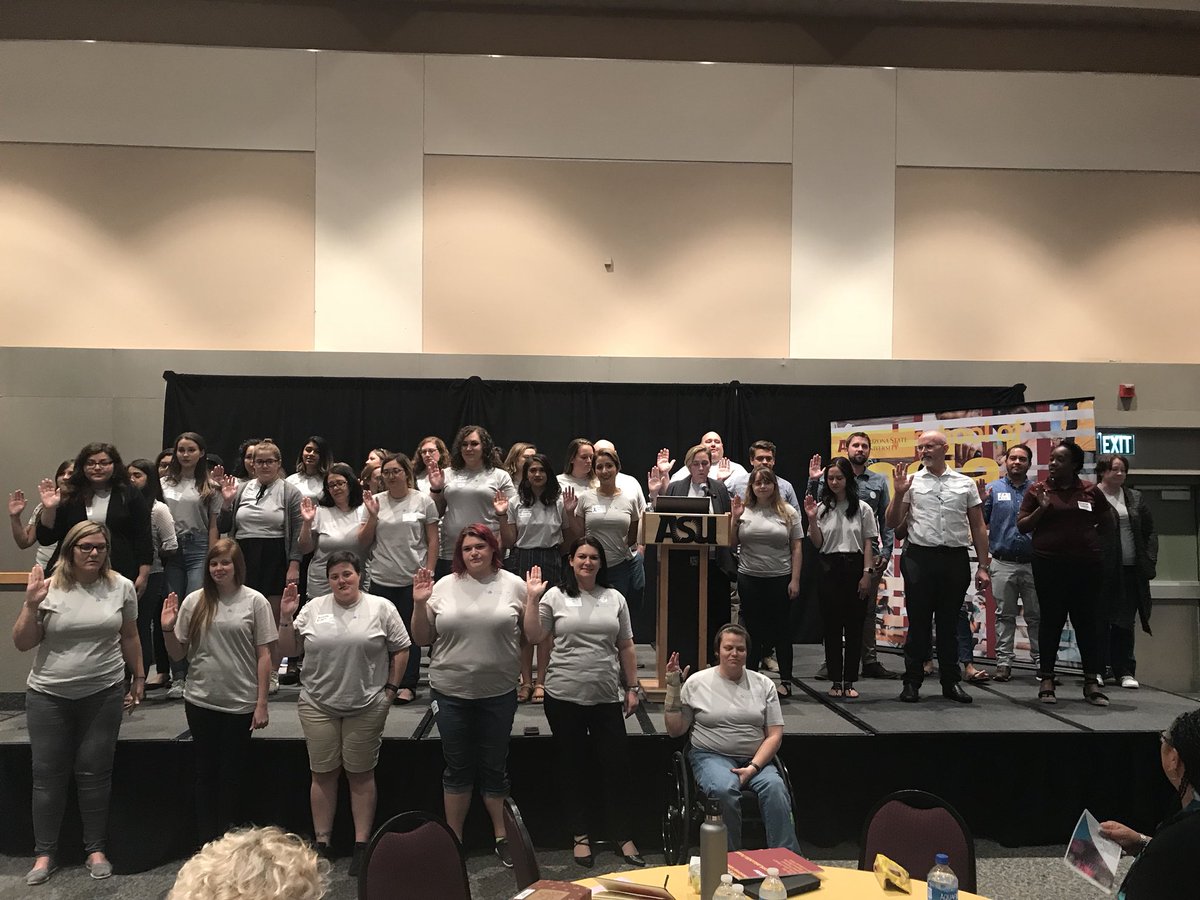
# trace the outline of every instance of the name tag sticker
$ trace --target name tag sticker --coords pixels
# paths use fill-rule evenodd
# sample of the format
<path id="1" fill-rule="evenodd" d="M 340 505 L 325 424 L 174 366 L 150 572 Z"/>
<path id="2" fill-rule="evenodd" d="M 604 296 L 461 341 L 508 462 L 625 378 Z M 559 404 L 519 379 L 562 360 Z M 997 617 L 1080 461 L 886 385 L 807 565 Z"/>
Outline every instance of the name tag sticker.
<path id="1" fill-rule="evenodd" d="M 582 598 L 578 597 L 565 597 L 565 606 L 578 608 L 582 607 Z"/>
<path id="2" fill-rule="evenodd" d="M 316 616 L 315 623 L 318 625 L 335 624 L 335 616 L 332 614 L 320 614 Z"/>
<path id="3" fill-rule="evenodd" d="M 1093 509 L 1092 505 L 1090 501 L 1083 501 L 1081 500 L 1076 503 L 1080 509 L 1086 511 L 1091 512 Z"/>
<path id="4" fill-rule="evenodd" d="M 592 505 L 588 511 L 592 513 L 602 514 L 606 512 L 606 507 L 602 505 Z"/>
<path id="5" fill-rule="evenodd" d="M 1012 498 L 1011 492 L 997 492 L 996 499 L 1000 502 L 1010 502 Z"/>
<path id="6" fill-rule="evenodd" d="M 872 489 L 869 493 L 870 499 L 874 499 L 878 496 L 876 491 Z"/>
<path id="7" fill-rule="evenodd" d="M 609 601 L 609 597 L 605 594 L 600 596 L 597 600 L 597 604 L 605 604 Z"/>
<path id="8" fill-rule="evenodd" d="M 406 523 L 414 523 L 422 520 L 422 515 L 417 512 L 406 512 L 402 514 L 402 521 Z"/>
<path id="9" fill-rule="evenodd" d="M 522 508 L 518 510 L 518 518 L 524 520 L 531 519 L 533 510 L 530 508 Z"/>

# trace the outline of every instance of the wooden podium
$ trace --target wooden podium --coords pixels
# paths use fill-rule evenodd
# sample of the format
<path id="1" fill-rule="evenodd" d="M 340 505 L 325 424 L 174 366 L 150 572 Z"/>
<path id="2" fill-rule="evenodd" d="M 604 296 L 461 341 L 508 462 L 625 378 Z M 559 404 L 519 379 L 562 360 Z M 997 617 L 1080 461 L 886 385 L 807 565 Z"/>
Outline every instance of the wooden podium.
<path id="1" fill-rule="evenodd" d="M 639 543 L 658 547 L 656 650 L 656 673 L 654 678 L 638 679 L 642 689 L 649 698 L 660 701 L 665 695 L 665 674 L 668 655 L 668 613 L 670 590 L 670 571 L 672 557 L 684 553 L 696 554 L 698 558 L 698 609 L 696 642 L 698 667 L 702 667 L 709 654 L 707 630 L 708 602 L 708 570 L 710 565 L 709 548 L 731 546 L 731 514 L 696 514 L 647 511 L 643 514 Z"/>

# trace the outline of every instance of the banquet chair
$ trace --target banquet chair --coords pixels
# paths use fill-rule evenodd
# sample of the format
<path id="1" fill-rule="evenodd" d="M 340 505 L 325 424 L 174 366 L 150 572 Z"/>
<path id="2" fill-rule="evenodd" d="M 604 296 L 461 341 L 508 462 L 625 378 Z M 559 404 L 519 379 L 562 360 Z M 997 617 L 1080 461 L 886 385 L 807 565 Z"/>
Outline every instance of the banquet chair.
<path id="1" fill-rule="evenodd" d="M 687 862 L 700 824 L 704 817 L 704 804 L 696 785 L 689 761 L 684 751 L 675 751 L 672 755 L 668 777 L 668 804 L 662 820 L 663 847 L 667 865 L 679 865 Z M 743 836 L 749 830 L 763 827 L 756 793 L 748 787 L 742 790 Z M 793 820 L 796 821 L 796 804 L 788 770 L 777 753 L 771 764 L 778 769 L 789 797 Z"/>
<path id="2" fill-rule="evenodd" d="M 443 820 L 421 811 L 408 811 L 392 817 L 378 829 L 367 846 L 358 877 L 358 900 L 410 900 L 435 896 L 442 900 L 470 900 L 471 896 L 468 876 L 461 845 L 454 833 Z"/>
<path id="3" fill-rule="evenodd" d="M 976 852 L 970 829 L 960 814 L 947 802 L 933 794 L 918 790 L 901 790 L 885 796 L 867 816 L 860 842 L 859 870 L 872 870 L 876 853 L 882 853 L 905 868 L 914 878 L 922 878 L 934 864 L 935 853 L 946 853 L 963 891 L 976 892 Z"/>
<path id="4" fill-rule="evenodd" d="M 520 810 L 511 797 L 505 797 L 503 809 L 503 816 L 505 831 L 513 863 L 513 870 L 519 892 L 540 879 L 540 871 L 534 848 Z"/>

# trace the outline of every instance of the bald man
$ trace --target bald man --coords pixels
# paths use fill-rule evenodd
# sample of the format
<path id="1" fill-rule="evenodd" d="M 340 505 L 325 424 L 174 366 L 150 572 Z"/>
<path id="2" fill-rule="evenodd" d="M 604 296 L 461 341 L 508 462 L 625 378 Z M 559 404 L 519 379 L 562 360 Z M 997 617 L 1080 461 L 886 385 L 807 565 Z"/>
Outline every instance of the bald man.
<path id="1" fill-rule="evenodd" d="M 978 489 L 972 479 L 946 466 L 948 439 L 940 431 L 926 431 L 919 436 L 916 449 L 923 468 L 909 476 L 906 462 L 895 467 L 892 497 L 884 519 L 888 527 L 908 529 L 900 561 L 909 626 L 904 651 L 905 661 L 904 686 L 899 699 L 903 702 L 918 703 L 924 663 L 929 654 L 933 621 L 937 626 L 937 650 L 943 697 L 953 701 L 969 704 L 973 700 L 960 684 L 956 630 L 959 612 L 971 582 L 969 546 L 973 544 L 977 553 L 976 585 L 982 592 L 989 583 L 988 538 Z"/>
<path id="2" fill-rule="evenodd" d="M 709 431 L 702 436 L 699 443 L 709 450 L 711 463 L 710 477 L 724 483 L 730 478 L 746 479 L 748 475 L 747 470 L 738 463 L 726 457 L 721 436 L 716 431 Z M 671 481 L 678 481 L 688 478 L 690 473 L 685 465 L 671 477 Z"/>

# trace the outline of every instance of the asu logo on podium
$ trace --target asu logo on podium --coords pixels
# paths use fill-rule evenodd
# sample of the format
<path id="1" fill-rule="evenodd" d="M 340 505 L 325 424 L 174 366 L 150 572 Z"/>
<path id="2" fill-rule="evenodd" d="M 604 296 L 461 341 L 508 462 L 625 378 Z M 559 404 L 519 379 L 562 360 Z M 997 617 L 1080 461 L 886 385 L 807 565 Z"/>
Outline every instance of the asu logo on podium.
<path id="1" fill-rule="evenodd" d="M 720 546 L 728 546 L 730 542 L 730 518 L 728 514 L 656 513 L 649 510 L 644 516 L 643 531 L 646 543 L 656 545 Z"/>

